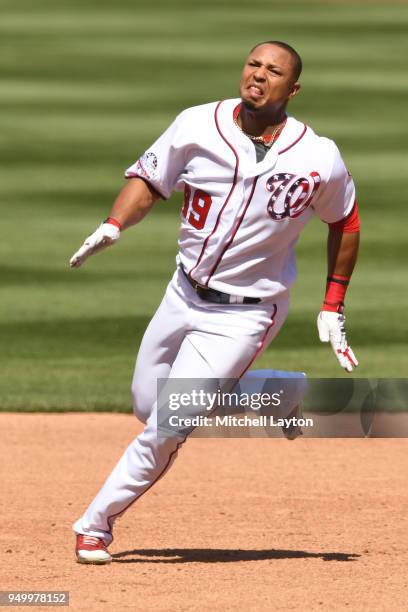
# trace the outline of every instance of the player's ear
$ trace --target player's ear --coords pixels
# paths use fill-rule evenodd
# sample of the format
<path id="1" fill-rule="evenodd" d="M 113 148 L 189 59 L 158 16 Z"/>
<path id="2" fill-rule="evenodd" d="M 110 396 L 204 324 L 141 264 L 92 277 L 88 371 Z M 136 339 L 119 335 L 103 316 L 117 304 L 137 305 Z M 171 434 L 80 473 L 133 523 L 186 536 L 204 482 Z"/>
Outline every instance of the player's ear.
<path id="1" fill-rule="evenodd" d="M 290 99 L 297 95 L 301 87 L 301 85 L 299 82 L 295 82 L 293 85 L 288 97 Z"/>

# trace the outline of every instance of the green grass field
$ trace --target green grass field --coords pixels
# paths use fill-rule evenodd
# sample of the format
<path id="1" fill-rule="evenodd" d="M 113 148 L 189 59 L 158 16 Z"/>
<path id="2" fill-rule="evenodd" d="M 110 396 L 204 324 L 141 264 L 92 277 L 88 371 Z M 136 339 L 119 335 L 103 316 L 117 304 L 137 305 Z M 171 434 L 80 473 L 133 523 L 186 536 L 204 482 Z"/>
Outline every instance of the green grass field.
<path id="1" fill-rule="evenodd" d="M 257 0 L 243 4 L 228 0 L 157 2 L 85 0 L 0 1 L 0 81 L 1 229 L 0 256 L 1 369 L 0 408 L 4 410 L 127 410 L 130 405 L 129 384 L 141 336 L 158 303 L 174 267 L 180 196 L 159 204 L 143 224 L 129 231 L 116 247 L 94 258 L 81 271 L 69 271 L 68 259 L 106 214 L 122 182 L 122 173 L 184 107 L 235 95 L 242 63 L 248 49 L 259 41 L 273 38 L 289 41 L 304 57 L 303 90 L 291 107 L 291 113 L 311 125 L 317 132 L 336 139 L 357 183 L 363 228 L 361 254 L 347 301 L 349 338 L 361 363 L 359 377 L 407 377 L 406 315 L 408 298 L 405 261 L 407 192 L 405 180 L 406 164 L 408 75 L 405 67 L 408 50 L 408 6 L 403 3 L 270 2 Z M 299 278 L 294 290 L 289 318 L 277 341 L 257 363 L 259 367 L 302 370 L 315 377 L 343 376 L 329 348 L 319 343 L 314 322 L 324 293 L 326 227 L 316 220 L 307 228 L 298 246 Z"/>

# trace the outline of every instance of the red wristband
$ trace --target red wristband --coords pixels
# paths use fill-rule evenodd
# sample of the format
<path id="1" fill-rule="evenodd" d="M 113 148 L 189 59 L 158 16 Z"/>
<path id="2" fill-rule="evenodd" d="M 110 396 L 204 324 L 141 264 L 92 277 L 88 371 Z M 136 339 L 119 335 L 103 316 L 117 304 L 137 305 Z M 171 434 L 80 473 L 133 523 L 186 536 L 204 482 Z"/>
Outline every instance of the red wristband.
<path id="1" fill-rule="evenodd" d="M 104 223 L 108 223 L 113 225 L 116 226 L 121 232 L 122 227 L 120 223 L 114 218 L 112 217 L 108 217 L 104 222 Z"/>
<path id="2" fill-rule="evenodd" d="M 350 278 L 345 276 L 334 274 L 327 278 L 326 292 L 322 308 L 323 311 L 342 312 L 344 308 L 344 300 Z"/>

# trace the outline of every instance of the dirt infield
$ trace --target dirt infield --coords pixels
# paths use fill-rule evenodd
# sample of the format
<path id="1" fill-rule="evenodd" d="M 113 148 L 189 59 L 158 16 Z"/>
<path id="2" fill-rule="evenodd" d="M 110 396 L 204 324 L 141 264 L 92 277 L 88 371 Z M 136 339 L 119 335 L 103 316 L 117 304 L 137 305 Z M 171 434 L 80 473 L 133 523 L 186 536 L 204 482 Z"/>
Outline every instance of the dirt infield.
<path id="1" fill-rule="evenodd" d="M 408 610 L 408 493 L 407 489 L 408 439 L 301 439 L 293 442 L 275 439 L 190 439 L 170 472 L 116 523 L 115 540 L 111 547 L 115 561 L 109 566 L 82 566 L 74 562 L 72 523 L 81 514 L 124 449 L 140 428 L 133 416 L 108 414 L 0 414 L 1 436 L 1 477 L 0 590 L 59 590 L 70 591 L 70 609 L 94 611 L 151 610 L 167 612 L 220 610 L 385 611 Z"/>

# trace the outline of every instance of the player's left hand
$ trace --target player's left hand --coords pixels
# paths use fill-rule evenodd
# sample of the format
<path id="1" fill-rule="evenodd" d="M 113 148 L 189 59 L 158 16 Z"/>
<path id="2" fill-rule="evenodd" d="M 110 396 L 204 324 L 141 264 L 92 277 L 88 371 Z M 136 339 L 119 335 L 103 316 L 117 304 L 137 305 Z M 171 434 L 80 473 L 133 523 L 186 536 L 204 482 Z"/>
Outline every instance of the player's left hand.
<path id="1" fill-rule="evenodd" d="M 317 324 L 320 340 L 323 342 L 330 342 L 333 350 L 341 366 L 348 372 L 352 372 L 354 368 L 358 366 L 358 362 L 351 348 L 348 344 L 346 336 L 345 323 L 345 316 L 340 313 L 322 310 L 319 314 L 317 320 Z"/>

